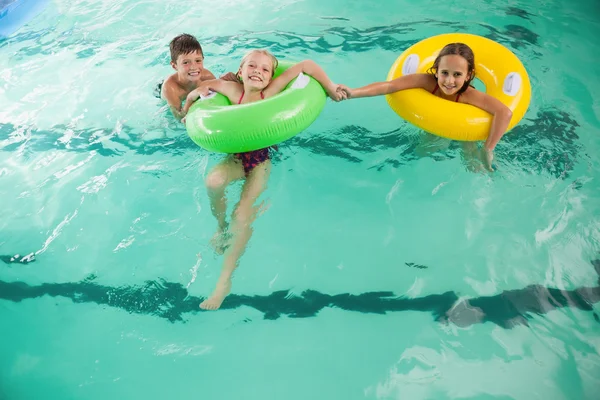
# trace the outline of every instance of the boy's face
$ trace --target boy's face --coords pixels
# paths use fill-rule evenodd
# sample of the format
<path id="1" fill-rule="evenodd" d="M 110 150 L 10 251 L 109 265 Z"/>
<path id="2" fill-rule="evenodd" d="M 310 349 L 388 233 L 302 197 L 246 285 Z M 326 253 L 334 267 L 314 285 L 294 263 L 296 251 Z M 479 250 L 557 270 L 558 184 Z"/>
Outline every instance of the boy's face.
<path id="1" fill-rule="evenodd" d="M 177 58 L 177 63 L 171 62 L 172 67 L 177 71 L 180 80 L 192 82 L 200 80 L 203 70 L 203 55 L 198 51 L 186 54 L 180 54 Z"/>

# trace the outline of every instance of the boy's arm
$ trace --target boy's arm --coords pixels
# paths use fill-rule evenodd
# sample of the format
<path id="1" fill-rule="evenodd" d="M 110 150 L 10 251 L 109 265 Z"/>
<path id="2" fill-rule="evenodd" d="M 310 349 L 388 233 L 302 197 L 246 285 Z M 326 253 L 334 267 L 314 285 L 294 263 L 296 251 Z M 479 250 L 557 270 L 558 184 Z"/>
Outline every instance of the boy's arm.
<path id="1" fill-rule="evenodd" d="M 238 75 L 232 72 L 227 72 L 219 77 L 219 79 L 226 81 L 236 82 L 240 82 Z"/>
<path id="2" fill-rule="evenodd" d="M 171 112 L 177 120 L 181 120 L 186 114 L 182 111 L 181 100 L 180 96 L 177 90 L 171 85 L 169 85 L 169 81 L 166 81 L 163 85 L 162 91 L 163 97 L 167 102 Z"/>
<path id="3" fill-rule="evenodd" d="M 301 73 L 309 75 L 319 82 L 333 100 L 338 101 L 340 100 L 342 96 L 341 92 L 337 90 L 338 86 L 332 82 L 323 69 L 312 60 L 305 60 L 289 68 L 271 82 L 264 91 L 265 97 L 270 97 L 279 93 L 295 78 Z"/>
<path id="4" fill-rule="evenodd" d="M 377 82 L 355 89 L 351 89 L 343 85 L 341 90 L 347 93 L 347 98 L 354 98 L 369 97 L 388 94 L 404 90 L 415 88 L 421 88 L 428 89 L 432 82 L 432 77 L 428 74 L 408 74 L 390 81 Z"/>
<path id="5" fill-rule="evenodd" d="M 238 77 L 235 73 L 231 72 L 227 72 L 227 73 L 221 75 L 218 79 L 235 82 L 240 82 L 240 81 Z M 202 81 L 206 81 L 213 80 L 217 79 L 212 72 L 207 69 L 203 69 Z"/>

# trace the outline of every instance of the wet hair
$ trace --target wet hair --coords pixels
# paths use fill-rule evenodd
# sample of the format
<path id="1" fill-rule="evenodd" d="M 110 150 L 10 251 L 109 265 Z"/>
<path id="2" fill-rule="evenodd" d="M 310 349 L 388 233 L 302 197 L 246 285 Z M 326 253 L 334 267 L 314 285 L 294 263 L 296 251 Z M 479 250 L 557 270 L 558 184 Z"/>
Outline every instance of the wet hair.
<path id="1" fill-rule="evenodd" d="M 201 46 L 199 42 L 194 36 L 187 34 L 182 34 L 175 37 L 170 43 L 170 48 L 171 62 L 176 63 L 179 55 L 184 55 L 189 54 L 195 52 L 199 52 L 203 57 L 203 52 Z"/>
<path id="2" fill-rule="evenodd" d="M 427 72 L 435 76 L 437 81 L 437 74 L 441 58 L 448 55 L 458 55 L 464 58 L 468 64 L 468 69 L 469 79 L 465 81 L 462 87 L 458 92 L 460 94 L 466 91 L 475 77 L 475 57 L 471 48 L 467 45 L 463 43 L 450 43 L 444 47 L 436 58 L 431 68 Z"/>
<path id="3" fill-rule="evenodd" d="M 278 66 L 278 61 L 277 59 L 272 53 L 265 49 L 257 49 L 249 52 L 244 56 L 241 62 L 240 67 L 240 71 L 245 63 L 247 62 L 249 57 L 254 54 L 258 53 L 259 54 L 263 54 L 269 57 L 272 63 L 272 78 L 274 75 L 275 71 Z M 239 71 L 238 74 L 239 76 Z"/>

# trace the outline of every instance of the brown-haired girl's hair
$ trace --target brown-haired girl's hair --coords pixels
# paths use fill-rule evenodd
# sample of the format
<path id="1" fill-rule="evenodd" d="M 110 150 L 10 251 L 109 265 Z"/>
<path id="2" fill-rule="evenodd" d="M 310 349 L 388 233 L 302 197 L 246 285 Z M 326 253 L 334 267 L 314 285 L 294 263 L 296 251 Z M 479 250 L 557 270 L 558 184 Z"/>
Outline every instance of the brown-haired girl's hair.
<path id="1" fill-rule="evenodd" d="M 427 72 L 433 75 L 437 78 L 437 72 L 441 58 L 448 55 L 459 55 L 467 61 L 468 65 L 468 69 L 469 79 L 465 81 L 462 87 L 457 93 L 460 94 L 467 90 L 475 76 L 475 58 L 472 49 L 467 45 L 463 43 L 450 43 L 444 47 L 436 58 L 431 68 Z"/>

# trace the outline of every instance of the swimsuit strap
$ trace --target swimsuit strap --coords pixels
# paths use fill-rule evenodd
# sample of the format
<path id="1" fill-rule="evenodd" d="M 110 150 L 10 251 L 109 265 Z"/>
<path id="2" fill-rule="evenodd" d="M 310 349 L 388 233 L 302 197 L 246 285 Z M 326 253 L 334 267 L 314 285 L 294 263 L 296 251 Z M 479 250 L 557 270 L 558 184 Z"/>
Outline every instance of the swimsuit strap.
<path id="1" fill-rule="evenodd" d="M 241 102 L 244 96 L 245 92 L 244 89 L 242 93 L 242 94 L 239 100 L 238 99 L 238 104 L 241 104 Z M 261 98 L 262 99 L 264 99 L 264 95 L 262 91 L 260 92 Z"/>
<path id="2" fill-rule="evenodd" d="M 456 102 L 459 102 L 459 97 L 460 99 L 461 94 L 459 93 L 456 98 Z"/>

